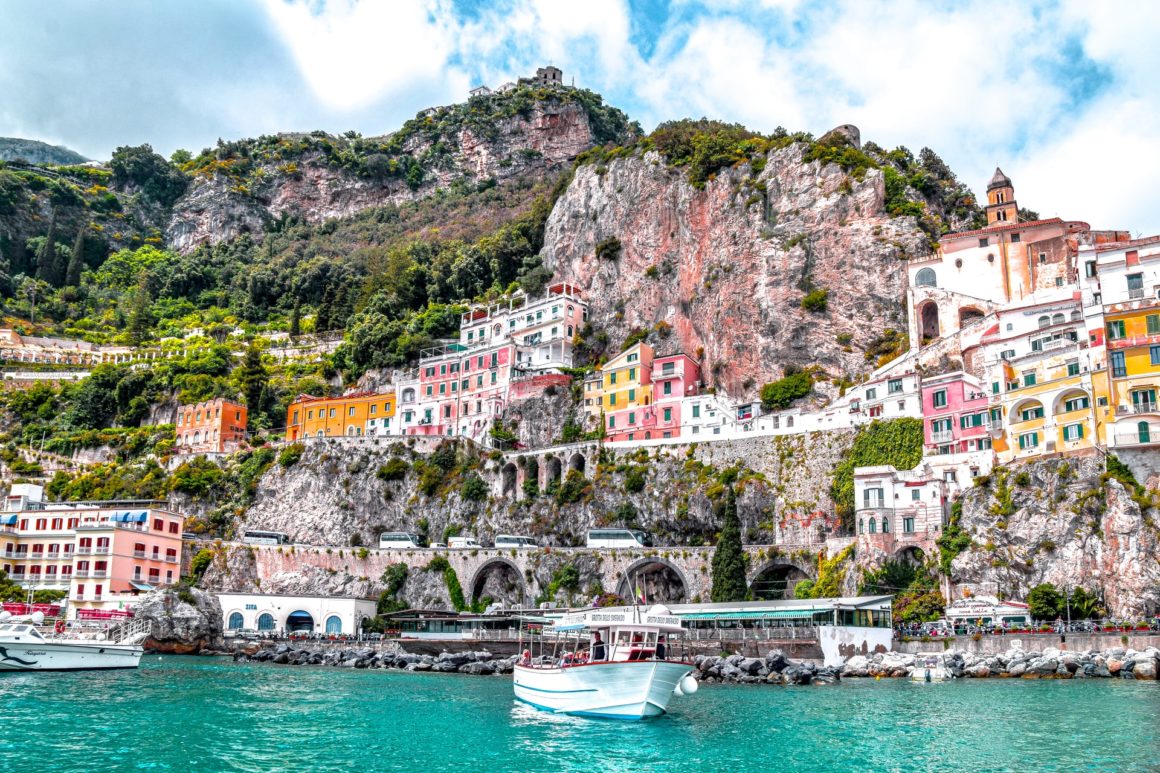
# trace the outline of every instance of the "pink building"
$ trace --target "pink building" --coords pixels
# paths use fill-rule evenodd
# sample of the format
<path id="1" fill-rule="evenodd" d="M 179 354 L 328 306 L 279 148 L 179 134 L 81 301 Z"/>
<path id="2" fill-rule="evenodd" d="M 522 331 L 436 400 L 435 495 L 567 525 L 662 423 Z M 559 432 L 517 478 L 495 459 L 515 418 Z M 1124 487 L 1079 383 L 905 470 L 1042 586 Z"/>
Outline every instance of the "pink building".
<path id="1" fill-rule="evenodd" d="M 60 504 L 31 501 L 20 512 L 0 513 L 0 544 L 3 548 L 1 567 L 12 579 L 28 589 L 54 589 L 68 592 L 70 610 L 121 608 L 132 606 L 138 593 L 162 585 L 171 585 L 180 580 L 184 516 L 148 504 L 112 506 L 108 503 Z"/>
<path id="2" fill-rule="evenodd" d="M 988 395 L 980 382 L 972 376 L 961 371 L 922 380 L 922 412 L 924 424 L 924 445 L 926 454 L 953 454 L 989 450 L 991 445 Z"/>
<path id="3" fill-rule="evenodd" d="M 653 359 L 651 379 L 653 387 L 655 430 L 663 438 L 681 437 L 682 432 L 682 408 L 683 398 L 698 394 L 701 383 L 701 373 L 699 364 L 691 357 L 682 353 Z"/>

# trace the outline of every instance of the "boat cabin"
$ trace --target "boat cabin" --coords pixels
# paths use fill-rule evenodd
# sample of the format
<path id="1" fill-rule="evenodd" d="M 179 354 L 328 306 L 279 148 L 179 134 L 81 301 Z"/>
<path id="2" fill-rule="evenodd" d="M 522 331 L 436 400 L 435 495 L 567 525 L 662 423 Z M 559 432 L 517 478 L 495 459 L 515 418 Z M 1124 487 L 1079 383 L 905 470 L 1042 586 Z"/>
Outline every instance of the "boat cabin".
<path id="1" fill-rule="evenodd" d="M 27 624 L 17 624 L 9 623 L 7 624 L 0 624 L 0 641 L 9 642 L 15 642 L 26 640 L 40 642 L 46 641 L 41 634 L 33 625 Z"/>
<path id="2" fill-rule="evenodd" d="M 657 605 L 646 611 L 635 607 L 623 607 L 588 610 L 566 615 L 553 624 L 546 618 L 524 618 L 529 624 L 522 632 L 528 644 L 522 651 L 520 664 L 529 667 L 566 667 L 605 662 L 620 662 L 683 659 L 685 652 L 685 632 L 680 620 L 664 606 Z"/>

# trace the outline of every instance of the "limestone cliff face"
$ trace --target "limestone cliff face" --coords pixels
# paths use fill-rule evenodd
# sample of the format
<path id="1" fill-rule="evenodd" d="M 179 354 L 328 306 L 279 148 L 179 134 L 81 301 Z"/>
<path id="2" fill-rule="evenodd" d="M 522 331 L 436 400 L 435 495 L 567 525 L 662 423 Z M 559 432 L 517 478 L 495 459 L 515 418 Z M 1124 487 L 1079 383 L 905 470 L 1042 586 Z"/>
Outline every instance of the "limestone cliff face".
<path id="1" fill-rule="evenodd" d="M 503 181 L 522 176 L 533 176 L 564 167 L 580 153 L 596 144 L 594 129 L 583 105 L 546 100 L 533 102 L 528 110 L 480 128 L 465 124 L 447 136 L 419 130 L 410 131 L 400 150 L 412 158 L 425 160 L 420 184 L 397 176 L 368 177 L 337 163 L 321 148 L 296 155 L 292 165 L 276 153 L 260 160 L 244 186 L 224 173 L 199 174 L 176 205 L 165 235 L 169 247 L 185 253 L 202 244 L 224 242 L 246 233 L 261 234 L 272 220 L 292 215 L 312 223 L 350 216 L 371 206 L 412 202 L 456 183 L 474 185 L 487 180 Z M 328 147 L 349 145 L 343 138 L 325 136 Z M 390 135 L 367 142 L 390 141 Z"/>
<path id="2" fill-rule="evenodd" d="M 905 271 L 901 258 L 925 253 L 927 240 L 912 217 L 892 218 L 884 213 L 883 173 L 873 168 L 858 182 L 835 165 L 803 164 L 804 144 L 772 151 L 759 174 L 748 164 L 725 170 L 699 190 L 691 185 L 683 168 L 669 168 L 657 152 L 617 158 L 604 166 L 582 165 L 548 220 L 543 257 L 558 279 L 576 283 L 588 292 L 590 322 L 617 344 L 631 331 L 665 322 L 673 327 L 669 338 L 655 337 L 661 351 L 682 350 L 702 358 L 707 380 L 735 397 L 752 396 L 762 383 L 781 376 L 784 366 L 820 364 L 834 375 L 870 370 L 861 349 L 885 329 L 903 325 Z M 807 290 L 828 289 L 828 309 L 820 312 L 805 311 L 800 304 Z M 596 245 L 615 237 L 621 245 L 617 258 L 596 258 Z M 850 335 L 849 344 L 839 343 L 838 334 Z"/>
<path id="3" fill-rule="evenodd" d="M 1060 589 L 1082 587 L 1102 594 L 1110 615 L 1132 617 L 1153 613 L 1160 608 L 1160 538 L 1155 524 L 1116 480 L 1101 481 L 1103 466 L 1098 458 L 1043 461 L 993 474 L 988 486 L 972 488 L 963 496 L 962 525 L 972 536 L 973 548 L 959 555 L 952 564 L 952 580 L 992 594 L 999 589 L 1008 597 L 1023 599 L 1033 586 L 1048 581 Z"/>

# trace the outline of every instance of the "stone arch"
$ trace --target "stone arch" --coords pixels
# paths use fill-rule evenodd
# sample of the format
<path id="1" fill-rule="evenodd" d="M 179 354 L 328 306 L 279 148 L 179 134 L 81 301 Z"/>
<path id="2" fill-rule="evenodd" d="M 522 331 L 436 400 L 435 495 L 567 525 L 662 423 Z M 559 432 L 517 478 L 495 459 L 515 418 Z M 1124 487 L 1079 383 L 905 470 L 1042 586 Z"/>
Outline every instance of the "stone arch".
<path id="1" fill-rule="evenodd" d="M 916 545 L 907 545 L 897 550 L 893 555 L 893 559 L 898 562 L 917 567 L 925 566 L 926 558 L 924 551 Z"/>
<path id="2" fill-rule="evenodd" d="M 648 556 L 635 561 L 627 567 L 617 584 L 617 595 L 629 600 L 634 597 L 634 589 L 638 588 L 644 592 L 647 603 L 679 603 L 687 599 L 689 595 L 690 584 L 681 569 L 674 563 L 660 556 Z"/>
<path id="3" fill-rule="evenodd" d="M 313 631 L 315 626 L 314 619 L 310 613 L 302 610 L 297 610 L 289 614 L 286 619 L 285 628 L 288 632 L 303 631 Z"/>
<path id="4" fill-rule="evenodd" d="M 984 311 L 972 306 L 966 306 L 959 309 L 959 327 L 963 328 L 980 320 L 984 319 L 985 315 Z"/>
<path id="5" fill-rule="evenodd" d="M 575 470 L 585 474 L 586 468 L 586 457 L 580 452 L 578 451 L 573 453 L 569 459 L 568 466 L 568 470 Z"/>
<path id="6" fill-rule="evenodd" d="M 753 597 L 762 600 L 794 599 L 794 590 L 797 583 L 803 580 L 811 579 L 811 575 L 801 567 L 784 559 L 776 559 L 768 562 L 755 573 L 750 584 Z"/>
<path id="7" fill-rule="evenodd" d="M 486 596 L 510 606 L 523 606 L 527 596 L 527 587 L 522 570 L 515 562 L 508 558 L 494 557 L 483 562 L 472 575 L 470 583 L 471 600 L 475 602 Z"/>
<path id="8" fill-rule="evenodd" d="M 545 477 L 544 488 L 546 489 L 554 483 L 558 486 L 562 481 L 562 463 L 560 458 L 554 455 L 548 455 L 545 459 L 545 464 L 542 466 L 545 471 Z"/>
<path id="9" fill-rule="evenodd" d="M 925 341 L 928 340 L 934 340 L 940 337 L 940 333 L 939 312 L 937 304 L 933 301 L 927 301 L 920 305 L 918 314 L 920 323 L 920 338 Z"/>
<path id="10" fill-rule="evenodd" d="M 501 492 L 503 496 L 515 496 L 517 488 L 517 479 L 518 475 L 516 466 L 514 462 L 509 462 L 503 466 L 501 473 L 502 481 L 502 487 Z"/>
<path id="11" fill-rule="evenodd" d="M 1026 410 L 1035 408 L 1044 409 L 1046 408 L 1038 398 L 1026 398 L 1013 405 L 1008 416 L 1010 423 L 1016 423 L 1024 421 L 1022 414 Z"/>

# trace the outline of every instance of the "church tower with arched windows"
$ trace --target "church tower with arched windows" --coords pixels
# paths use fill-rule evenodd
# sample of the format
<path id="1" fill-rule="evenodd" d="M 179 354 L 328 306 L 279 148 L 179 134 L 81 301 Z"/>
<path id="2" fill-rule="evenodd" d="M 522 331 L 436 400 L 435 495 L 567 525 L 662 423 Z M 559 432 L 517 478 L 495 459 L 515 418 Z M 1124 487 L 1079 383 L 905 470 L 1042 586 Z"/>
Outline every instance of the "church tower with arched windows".
<path id="1" fill-rule="evenodd" d="M 987 195 L 988 203 L 986 208 L 987 222 L 988 226 L 999 224 L 1015 223 L 1017 219 L 1017 208 L 1012 181 L 997 167 L 995 172 L 987 187 Z"/>

